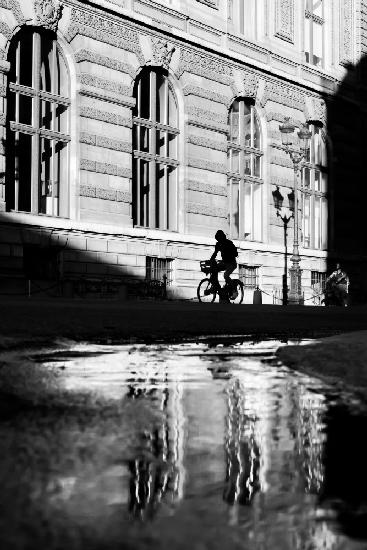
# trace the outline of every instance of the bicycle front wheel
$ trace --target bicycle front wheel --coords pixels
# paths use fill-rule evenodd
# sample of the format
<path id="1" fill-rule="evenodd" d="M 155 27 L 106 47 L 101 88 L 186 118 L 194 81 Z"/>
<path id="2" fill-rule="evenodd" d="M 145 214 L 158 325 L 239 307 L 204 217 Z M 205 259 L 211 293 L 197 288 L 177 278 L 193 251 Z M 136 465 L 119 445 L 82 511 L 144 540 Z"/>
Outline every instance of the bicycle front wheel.
<path id="1" fill-rule="evenodd" d="M 243 283 L 239 280 L 233 280 L 232 283 L 233 287 L 235 287 L 235 291 L 231 292 L 229 297 L 229 301 L 234 304 L 241 304 L 243 300 L 244 296 L 244 290 Z"/>
<path id="2" fill-rule="evenodd" d="M 206 278 L 206 279 L 201 280 L 197 288 L 197 295 L 199 302 L 208 303 L 214 302 L 216 297 L 216 291 L 214 290 L 211 282 L 210 279 Z"/>

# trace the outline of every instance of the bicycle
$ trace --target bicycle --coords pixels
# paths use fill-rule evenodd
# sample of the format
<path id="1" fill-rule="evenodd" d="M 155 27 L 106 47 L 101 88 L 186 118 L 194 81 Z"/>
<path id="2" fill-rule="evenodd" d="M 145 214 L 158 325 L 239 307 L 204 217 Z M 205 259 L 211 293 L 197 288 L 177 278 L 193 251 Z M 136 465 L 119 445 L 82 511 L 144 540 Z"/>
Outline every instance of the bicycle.
<path id="1" fill-rule="evenodd" d="M 200 261 L 201 271 L 210 276 L 201 280 L 197 288 L 197 295 L 199 302 L 208 303 L 213 303 L 216 299 L 217 295 L 219 295 L 220 301 L 236 304 L 241 304 L 244 296 L 244 290 L 243 283 L 237 279 L 232 279 L 230 289 L 226 282 L 222 287 L 213 277 L 215 270 L 213 270 L 213 262 L 209 260 Z M 215 265 L 219 262 L 214 261 Z"/>

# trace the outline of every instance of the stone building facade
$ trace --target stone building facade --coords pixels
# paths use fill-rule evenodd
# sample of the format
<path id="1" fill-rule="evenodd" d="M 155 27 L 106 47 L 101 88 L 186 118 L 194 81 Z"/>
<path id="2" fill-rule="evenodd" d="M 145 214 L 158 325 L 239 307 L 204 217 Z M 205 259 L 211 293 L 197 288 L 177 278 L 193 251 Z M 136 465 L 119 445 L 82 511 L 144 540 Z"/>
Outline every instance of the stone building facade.
<path id="1" fill-rule="evenodd" d="M 239 248 L 239 274 L 246 286 L 245 301 L 250 302 L 256 285 L 264 291 L 263 302 L 280 303 L 284 260 L 284 227 L 274 208 L 273 193 L 277 190 L 284 196 L 285 214 L 293 185 L 293 164 L 281 141 L 279 126 L 287 116 L 298 126 L 307 124 L 312 134 L 310 155 L 305 160 L 299 193 L 302 283 L 306 304 L 318 303 L 317 296 L 332 257 L 344 259 L 333 241 L 333 146 L 328 136 L 328 107 L 352 65 L 356 66 L 365 51 L 365 0 L 0 0 L 0 130 L 3 134 L 0 155 L 1 276 L 3 280 L 27 277 L 27 265 L 35 278 L 50 277 L 55 269 L 64 277 L 132 280 L 168 276 L 170 296 L 194 298 L 200 277 L 199 260 L 210 257 L 217 228 L 225 231 Z M 289 253 L 293 243 L 292 220 L 288 226 Z"/>

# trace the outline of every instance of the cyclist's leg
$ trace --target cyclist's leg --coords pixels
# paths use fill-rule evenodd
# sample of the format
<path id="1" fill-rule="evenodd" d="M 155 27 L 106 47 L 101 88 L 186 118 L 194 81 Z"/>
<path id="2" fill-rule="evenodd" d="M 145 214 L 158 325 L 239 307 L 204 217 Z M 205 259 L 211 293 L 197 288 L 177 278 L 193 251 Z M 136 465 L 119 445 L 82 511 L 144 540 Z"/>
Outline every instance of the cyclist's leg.
<path id="1" fill-rule="evenodd" d="M 213 284 L 216 288 L 217 292 L 221 290 L 221 288 L 218 277 L 219 272 L 224 270 L 225 268 L 225 264 L 220 260 L 216 262 L 212 269 L 212 278 Z"/>
<path id="2" fill-rule="evenodd" d="M 224 276 L 225 281 L 228 286 L 231 287 L 232 281 L 231 276 L 230 278 L 231 273 L 235 270 L 237 266 L 236 262 L 231 262 L 233 263 L 228 263 L 225 265 Z"/>

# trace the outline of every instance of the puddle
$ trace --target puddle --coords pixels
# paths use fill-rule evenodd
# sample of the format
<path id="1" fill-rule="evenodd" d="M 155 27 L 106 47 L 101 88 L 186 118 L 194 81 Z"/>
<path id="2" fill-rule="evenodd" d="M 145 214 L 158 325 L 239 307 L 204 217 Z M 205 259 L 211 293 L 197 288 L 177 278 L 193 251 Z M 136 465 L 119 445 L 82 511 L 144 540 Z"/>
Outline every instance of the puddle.
<path id="1" fill-rule="evenodd" d="M 343 394 L 316 379 L 291 371 L 271 360 L 275 349 L 284 343 L 272 340 L 255 343 L 209 344 L 205 342 L 155 346 L 137 345 L 111 346 L 75 345 L 60 349 L 23 353 L 21 360 L 46 372 L 55 373 L 60 395 L 55 411 L 36 408 L 0 422 L 0 438 L 8 456 L 2 452 L 1 481 L 6 502 L 0 523 L 5 548 L 89 549 L 174 549 L 327 550 L 367 549 L 367 453 L 362 436 L 367 428 L 366 405 L 352 395 Z"/>

